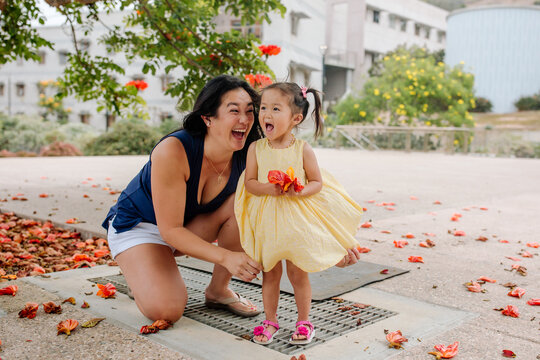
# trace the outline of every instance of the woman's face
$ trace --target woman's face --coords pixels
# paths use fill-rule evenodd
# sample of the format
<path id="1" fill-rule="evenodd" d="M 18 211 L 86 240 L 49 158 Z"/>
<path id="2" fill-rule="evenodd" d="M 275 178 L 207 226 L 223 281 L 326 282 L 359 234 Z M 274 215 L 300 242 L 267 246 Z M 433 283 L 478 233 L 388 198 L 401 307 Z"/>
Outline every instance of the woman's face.
<path id="1" fill-rule="evenodd" d="M 248 135 L 254 123 L 254 105 L 252 100 L 248 93 L 243 88 L 239 88 L 226 92 L 222 97 L 220 105 L 215 116 L 209 117 L 205 121 L 210 121 L 210 125 L 208 128 L 208 134 L 213 140 L 218 142 L 226 148 L 233 151 L 241 150 L 244 146 Z"/>

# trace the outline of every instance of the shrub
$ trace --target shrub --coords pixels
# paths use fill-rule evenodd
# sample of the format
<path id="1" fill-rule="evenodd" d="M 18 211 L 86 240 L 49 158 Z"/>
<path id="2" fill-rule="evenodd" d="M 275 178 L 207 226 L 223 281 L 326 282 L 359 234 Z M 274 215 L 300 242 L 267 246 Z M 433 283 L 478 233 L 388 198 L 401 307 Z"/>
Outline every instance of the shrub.
<path id="1" fill-rule="evenodd" d="M 64 142 L 57 141 L 42 148 L 39 154 L 41 156 L 81 156 L 82 154 L 78 148 L 72 144 Z"/>
<path id="2" fill-rule="evenodd" d="M 480 113 L 484 113 L 491 112 L 492 110 L 492 103 L 488 99 L 481 97 L 477 97 L 475 100 L 475 107 L 470 106 L 469 111 L 471 112 Z"/>
<path id="3" fill-rule="evenodd" d="M 165 120 L 159 125 L 158 130 L 160 135 L 164 136 L 174 131 L 179 129 L 181 126 L 181 122 L 172 118 L 170 118 Z"/>
<path id="4" fill-rule="evenodd" d="M 14 157 L 17 155 L 14 153 L 9 151 L 4 149 L 5 150 L 0 150 L 0 158 L 3 157 Z"/>
<path id="5" fill-rule="evenodd" d="M 124 120 L 116 123 L 111 127 L 109 131 L 95 138 L 84 147 L 84 153 L 87 155 L 138 155 L 149 154 L 156 142 L 159 140 L 160 136 L 155 129 L 139 120 Z"/>
<path id="6" fill-rule="evenodd" d="M 48 144 L 45 134 L 59 126 L 55 123 L 51 122 L 45 122 L 40 119 L 35 117 L 18 116 L 11 118 L 4 118 L 1 125 L 2 129 L 0 137 L 0 148 L 8 150 L 12 152 L 17 152 L 21 151 L 28 152 L 37 152 L 44 146 Z"/>
<path id="7" fill-rule="evenodd" d="M 522 97 L 517 101 L 514 104 L 518 110 L 519 111 L 540 110 L 540 92 L 531 96 Z"/>

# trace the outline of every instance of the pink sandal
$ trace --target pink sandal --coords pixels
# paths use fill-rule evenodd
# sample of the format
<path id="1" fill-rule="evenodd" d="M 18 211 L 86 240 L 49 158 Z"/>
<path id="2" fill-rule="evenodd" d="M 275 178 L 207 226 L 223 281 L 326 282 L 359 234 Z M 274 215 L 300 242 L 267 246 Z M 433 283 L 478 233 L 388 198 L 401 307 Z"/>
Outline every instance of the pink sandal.
<path id="1" fill-rule="evenodd" d="M 304 339 L 294 339 L 292 335 L 289 341 L 290 344 L 301 345 L 309 344 L 312 340 L 314 336 L 315 332 L 314 325 L 309 321 L 297 321 L 296 324 L 296 330 L 293 335 L 302 335 L 307 337 Z"/>
<path id="2" fill-rule="evenodd" d="M 254 328 L 253 332 L 254 336 L 252 340 L 256 343 L 258 344 L 265 345 L 272 343 L 274 336 L 278 334 L 280 328 L 278 324 L 268 320 L 264 320 L 263 322 L 263 326 L 258 326 Z M 267 337 L 267 342 L 255 340 L 255 336 L 260 336 L 258 335 L 263 335 Z M 276 332 L 272 334 L 267 330 L 267 326 L 272 326 L 276 328 Z"/>

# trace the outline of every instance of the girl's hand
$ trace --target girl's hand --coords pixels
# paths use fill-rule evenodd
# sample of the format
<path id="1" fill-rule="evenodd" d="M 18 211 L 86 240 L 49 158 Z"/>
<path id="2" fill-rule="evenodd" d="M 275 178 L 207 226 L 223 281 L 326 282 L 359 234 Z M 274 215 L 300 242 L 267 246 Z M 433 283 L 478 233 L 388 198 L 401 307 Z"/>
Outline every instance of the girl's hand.
<path id="1" fill-rule="evenodd" d="M 266 186 L 266 190 L 265 188 L 267 194 L 273 196 L 279 196 L 284 194 L 279 184 L 266 183 L 265 186 Z"/>
<path id="2" fill-rule="evenodd" d="M 298 192 L 294 191 L 294 189 L 292 185 L 291 185 L 286 193 L 284 194 L 290 197 L 298 197 L 303 195 L 303 191 L 305 190 L 302 190 Z"/>
<path id="3" fill-rule="evenodd" d="M 347 255 L 345 255 L 343 259 L 338 262 L 335 266 L 343 268 L 344 267 L 355 264 L 359 261 L 360 257 L 360 253 L 356 248 L 352 248 L 347 250 Z"/>
<path id="4" fill-rule="evenodd" d="M 252 281 L 256 276 L 262 269 L 261 265 L 250 258 L 249 256 L 242 252 L 230 252 L 226 257 L 224 263 L 222 264 L 232 275 L 237 277 L 244 281 Z"/>

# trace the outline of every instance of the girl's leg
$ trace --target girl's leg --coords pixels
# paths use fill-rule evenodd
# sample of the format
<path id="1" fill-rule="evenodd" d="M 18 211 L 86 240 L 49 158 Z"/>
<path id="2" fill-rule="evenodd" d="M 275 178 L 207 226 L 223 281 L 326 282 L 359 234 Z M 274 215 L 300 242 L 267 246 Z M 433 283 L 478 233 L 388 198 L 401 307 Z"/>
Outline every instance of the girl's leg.
<path id="1" fill-rule="evenodd" d="M 122 252 L 115 259 L 120 267 L 129 287 L 132 291 L 137 305 L 142 314 L 154 321 L 161 319 L 176 322 L 183 314 L 187 301 L 187 291 L 171 249 L 167 246 L 155 244 L 140 244 Z"/>
<path id="2" fill-rule="evenodd" d="M 287 260 L 287 275 L 293 287 L 298 311 L 298 317 L 297 321 L 308 321 L 311 303 L 312 292 L 311 291 L 311 286 L 309 280 L 308 273 L 300 269 L 291 262 Z M 306 335 L 293 335 L 294 340 L 306 339 Z"/>
<path id="3" fill-rule="evenodd" d="M 263 302 L 266 319 L 275 323 L 277 323 L 277 312 L 280 290 L 280 282 L 282 274 L 282 263 L 278 262 L 269 272 L 263 272 L 263 281 L 262 288 Z M 266 335 L 260 335 L 254 338 L 258 341 L 265 342 L 268 340 Z M 270 334 L 274 334 L 277 330 L 274 326 L 268 325 L 266 329 Z"/>
<path id="4" fill-rule="evenodd" d="M 234 194 L 232 194 L 223 204 L 220 208 L 213 212 L 199 215 L 189 222 L 186 226 L 191 231 L 205 240 L 211 242 L 218 240 L 218 246 L 234 251 L 243 251 L 240 243 L 240 239 L 238 227 L 234 213 Z M 205 292 L 206 299 L 218 301 L 236 296 L 234 292 L 227 287 L 232 276 L 225 267 L 219 265 L 215 265 L 211 280 Z M 246 303 L 240 301 L 229 305 L 245 312 L 251 312 L 256 311 L 256 306 L 249 301 Z"/>

